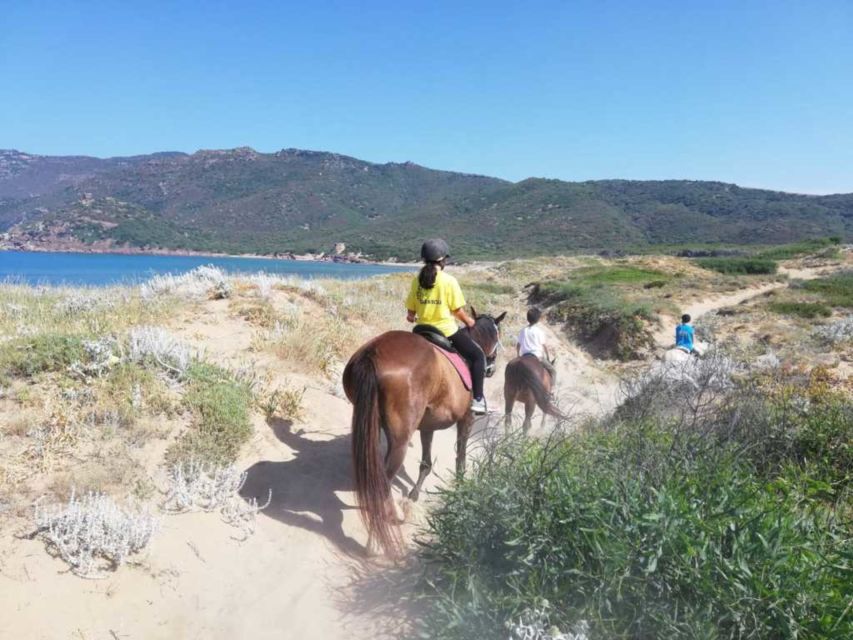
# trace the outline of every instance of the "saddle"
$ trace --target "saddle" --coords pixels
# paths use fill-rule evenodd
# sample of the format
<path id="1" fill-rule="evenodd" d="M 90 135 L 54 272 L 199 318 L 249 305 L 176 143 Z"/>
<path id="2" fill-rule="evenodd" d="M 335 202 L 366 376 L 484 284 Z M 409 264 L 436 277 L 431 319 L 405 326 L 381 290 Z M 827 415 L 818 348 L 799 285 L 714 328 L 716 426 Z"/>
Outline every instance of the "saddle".
<path id="1" fill-rule="evenodd" d="M 434 345 L 450 353 L 458 353 L 448 338 L 440 331 L 431 325 L 420 324 L 413 327 L 413 333 L 418 334 Z"/>
<path id="2" fill-rule="evenodd" d="M 413 328 L 413 332 L 425 339 L 453 365 L 466 389 L 470 391 L 472 388 L 472 379 L 470 370 L 467 362 L 453 346 L 449 339 L 437 329 L 429 325 L 417 325 Z"/>

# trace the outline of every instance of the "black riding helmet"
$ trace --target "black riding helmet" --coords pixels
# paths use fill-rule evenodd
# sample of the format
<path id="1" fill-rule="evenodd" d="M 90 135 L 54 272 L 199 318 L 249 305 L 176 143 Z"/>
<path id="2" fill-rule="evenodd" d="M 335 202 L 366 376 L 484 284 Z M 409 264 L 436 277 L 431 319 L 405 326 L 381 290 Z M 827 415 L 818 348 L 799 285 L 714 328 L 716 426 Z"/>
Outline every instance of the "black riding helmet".
<path id="1" fill-rule="evenodd" d="M 428 262 L 437 262 L 445 258 L 449 257 L 449 246 L 442 238 L 434 238 L 424 242 L 421 249 L 421 258 Z"/>

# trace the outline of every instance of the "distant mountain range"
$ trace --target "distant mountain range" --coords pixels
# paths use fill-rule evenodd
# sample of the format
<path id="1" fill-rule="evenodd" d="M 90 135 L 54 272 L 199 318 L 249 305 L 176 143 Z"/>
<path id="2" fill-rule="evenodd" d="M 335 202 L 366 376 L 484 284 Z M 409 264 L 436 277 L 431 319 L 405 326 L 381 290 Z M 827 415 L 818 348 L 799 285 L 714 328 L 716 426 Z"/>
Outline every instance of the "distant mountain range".
<path id="1" fill-rule="evenodd" d="M 747 188 L 716 182 L 675 180 L 653 181 L 612 180 L 577 182 L 531 178 L 515 183 L 489 177 L 434 170 L 411 163 L 374 164 L 338 154 L 288 149 L 269 154 L 241 148 L 102 159 L 80 156 L 42 156 L 0 149 L 0 230 L 3 246 L 27 249 L 108 249 L 132 248 L 268 254 L 327 252 L 337 243 L 345 243 L 347 252 L 382 258 L 414 259 L 424 237 L 443 236 L 451 243 L 454 255 L 465 260 L 684 243 L 780 243 L 821 236 L 853 237 L 853 194 L 810 196 Z"/>

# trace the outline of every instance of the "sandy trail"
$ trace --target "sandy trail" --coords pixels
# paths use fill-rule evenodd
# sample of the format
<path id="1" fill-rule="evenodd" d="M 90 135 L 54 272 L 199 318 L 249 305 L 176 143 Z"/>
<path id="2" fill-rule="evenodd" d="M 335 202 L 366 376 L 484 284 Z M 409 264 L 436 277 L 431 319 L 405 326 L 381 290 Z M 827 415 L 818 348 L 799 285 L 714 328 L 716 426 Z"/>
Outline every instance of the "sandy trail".
<path id="1" fill-rule="evenodd" d="M 682 313 L 689 314 L 694 321 L 703 315 L 723 308 L 740 304 L 774 290 L 785 288 L 789 284 L 784 281 L 748 287 L 727 295 L 709 297 L 698 301 L 687 304 L 683 307 Z M 674 343 L 674 328 L 679 320 L 663 316 L 661 320 L 662 327 L 653 334 L 656 343 L 660 348 L 669 349 Z M 780 266 L 779 273 L 791 279 L 810 280 L 824 275 L 828 272 L 827 268 L 813 268 L 791 269 Z"/>
<path id="2" fill-rule="evenodd" d="M 350 404 L 333 391 L 335 384 L 291 373 L 275 357 L 249 352 L 252 330 L 242 320 L 231 317 L 226 302 L 211 304 L 203 320 L 189 319 L 176 330 L 223 364 L 238 365 L 250 361 L 274 381 L 306 384 L 305 419 L 296 425 L 279 420 L 268 423 L 256 416 L 254 438 L 239 461 L 248 474 L 242 495 L 263 498 L 272 490 L 272 504 L 258 517 L 256 533 L 243 542 L 237 540 L 241 532 L 224 524 L 214 512 L 164 517 L 162 529 L 139 566 L 123 568 L 105 580 L 87 582 L 67 572 L 65 564 L 46 555 L 41 542 L 4 536 L 0 541 L 0 638 L 57 639 L 194 639 L 277 638 L 371 640 L 399 638 L 408 612 L 403 595 L 387 584 L 371 566 L 363 566 L 366 537 L 354 506 L 349 455 Z M 576 414 L 598 415 L 616 406 L 618 383 L 615 374 L 549 329 L 549 341 L 556 351 L 561 405 Z M 503 368 L 514 353 L 503 352 L 496 375 L 486 383 L 487 397 L 492 414 L 478 421 L 473 438 L 474 444 L 484 433 L 503 428 Z M 435 471 L 425 485 L 428 492 L 453 473 L 455 428 L 437 432 L 434 443 Z M 688 305 L 685 311 L 696 317 L 711 310 L 738 303 L 785 284 L 775 283 Z M 420 444 L 411 445 L 394 494 L 399 497 L 417 476 Z M 413 506 L 408 519 L 416 523 L 425 515 L 422 503 Z M 655 336 L 661 346 L 669 345 L 669 325 Z M 789 276 L 816 277 L 815 269 Z"/>

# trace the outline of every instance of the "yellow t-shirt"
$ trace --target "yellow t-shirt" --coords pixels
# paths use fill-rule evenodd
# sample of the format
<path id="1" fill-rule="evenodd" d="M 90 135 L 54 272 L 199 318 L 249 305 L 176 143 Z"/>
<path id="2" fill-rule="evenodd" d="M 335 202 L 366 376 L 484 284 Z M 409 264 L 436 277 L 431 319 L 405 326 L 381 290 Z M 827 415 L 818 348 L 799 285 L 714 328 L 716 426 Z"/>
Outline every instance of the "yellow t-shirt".
<path id="1" fill-rule="evenodd" d="M 406 309 L 415 311 L 418 323 L 434 326 L 446 336 L 451 336 L 459 329 L 452 312 L 464 307 L 466 303 L 460 287 L 455 277 L 438 270 L 433 288 L 429 289 L 420 288 L 417 276 L 413 279 L 409 294 L 406 300 Z"/>

